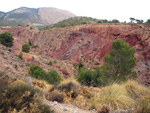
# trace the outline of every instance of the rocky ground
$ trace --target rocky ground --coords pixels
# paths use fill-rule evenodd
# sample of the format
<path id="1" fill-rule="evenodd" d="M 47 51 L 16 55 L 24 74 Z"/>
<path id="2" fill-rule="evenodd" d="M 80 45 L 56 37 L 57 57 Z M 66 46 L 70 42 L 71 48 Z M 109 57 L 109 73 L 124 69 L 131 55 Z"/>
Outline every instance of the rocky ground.
<path id="1" fill-rule="evenodd" d="M 15 81 L 23 79 L 28 72 L 29 67 L 28 63 L 24 61 L 19 59 L 17 55 L 15 54 L 14 50 L 13 50 L 10 48 L 8 48 L 2 45 L 0 45 L 0 81 L 8 80 L 6 81 L 8 82 L 15 82 Z"/>
<path id="2" fill-rule="evenodd" d="M 84 110 L 72 105 L 69 105 L 61 103 L 55 102 L 57 101 L 51 102 L 53 101 L 44 100 L 47 105 L 51 106 L 51 107 L 55 112 L 56 113 L 98 113 L 94 110 Z"/>

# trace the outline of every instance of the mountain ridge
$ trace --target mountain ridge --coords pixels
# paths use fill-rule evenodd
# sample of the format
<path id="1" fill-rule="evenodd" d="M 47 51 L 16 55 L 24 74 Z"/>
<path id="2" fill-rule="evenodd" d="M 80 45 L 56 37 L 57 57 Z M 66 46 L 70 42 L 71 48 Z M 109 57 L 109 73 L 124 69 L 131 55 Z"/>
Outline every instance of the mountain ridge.
<path id="1" fill-rule="evenodd" d="M 37 26 L 39 25 L 44 26 L 56 23 L 63 20 L 71 17 L 75 17 L 76 16 L 72 13 L 68 11 L 55 8 L 51 7 L 34 8 L 22 7 L 15 9 L 8 12 L 4 12 L 0 11 L 0 25 L 3 26 L 9 26 L 26 25 L 32 25 Z"/>

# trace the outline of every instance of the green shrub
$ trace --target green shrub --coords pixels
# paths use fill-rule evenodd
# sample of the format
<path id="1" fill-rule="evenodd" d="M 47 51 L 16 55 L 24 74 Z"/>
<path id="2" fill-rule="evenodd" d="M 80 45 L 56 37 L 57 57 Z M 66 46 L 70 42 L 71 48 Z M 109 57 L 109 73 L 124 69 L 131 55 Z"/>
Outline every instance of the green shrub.
<path id="1" fill-rule="evenodd" d="M 22 61 L 23 59 L 23 53 L 21 51 L 20 54 L 18 56 Z"/>
<path id="2" fill-rule="evenodd" d="M 32 48 L 36 48 L 40 46 L 37 45 L 36 46 L 32 46 Z"/>
<path id="3" fill-rule="evenodd" d="M 7 32 L 6 32 L 2 34 L 0 34 L 0 43 L 6 46 L 7 47 L 12 47 L 13 46 L 13 42 L 14 38 L 13 38 L 11 33 Z"/>
<path id="4" fill-rule="evenodd" d="M 51 61 L 49 61 L 48 65 L 52 66 L 53 64 L 53 62 Z"/>
<path id="5" fill-rule="evenodd" d="M 81 70 L 80 68 L 79 76 L 78 77 L 78 81 L 83 84 L 88 86 L 92 86 L 92 85 L 94 82 L 93 78 L 94 74 L 92 71 L 93 70 L 87 70 L 82 68 Z"/>
<path id="6" fill-rule="evenodd" d="M 82 61 L 80 59 L 79 66 L 79 70 L 82 68 L 84 68 L 84 65 Z"/>
<path id="7" fill-rule="evenodd" d="M 104 59 L 104 65 L 103 65 L 104 67 L 105 75 L 109 75 L 111 78 L 116 79 L 121 79 L 125 80 L 126 77 L 132 77 L 136 75 L 136 73 L 137 72 L 133 71 L 133 69 L 136 65 L 136 58 L 134 57 L 135 51 L 136 53 L 135 49 L 130 47 L 130 45 L 122 40 L 117 40 L 112 43 L 112 51 L 110 52 L 110 56 L 106 55 Z"/>
<path id="8" fill-rule="evenodd" d="M 54 84 L 56 84 L 60 83 L 61 79 L 61 77 L 57 72 L 57 71 L 53 69 L 51 70 L 47 73 L 46 79 L 49 83 Z"/>
<path id="9" fill-rule="evenodd" d="M 31 113 L 36 113 L 38 112 L 43 113 L 53 113 L 53 112 L 50 108 L 50 107 L 45 105 L 45 104 L 42 103 L 43 98 L 42 97 L 42 93 L 38 90 L 29 86 L 25 85 L 17 85 L 17 86 L 1 88 L 0 91 L 0 112 L 5 113 L 12 112 L 10 113 L 14 112 L 12 113 L 16 112 Z"/>
<path id="10" fill-rule="evenodd" d="M 60 83 L 61 79 L 61 77 L 57 72 L 57 71 L 53 69 L 47 73 L 39 66 L 35 65 L 33 66 L 31 66 L 29 70 L 29 74 L 33 77 L 39 79 L 45 80 L 49 83 L 52 84 L 56 84 Z"/>
<path id="11" fill-rule="evenodd" d="M 30 48 L 29 44 L 24 44 L 22 47 L 22 51 L 28 53 L 29 53 L 30 49 Z"/>
<path id="12" fill-rule="evenodd" d="M 110 83 L 110 81 L 109 77 L 104 75 L 101 70 L 103 69 L 100 67 L 96 67 L 95 70 L 91 71 L 93 70 L 90 70 L 83 68 L 80 69 L 78 75 L 76 76 L 78 81 L 82 84 L 89 86 L 94 86 L 95 87 L 108 85 L 106 84 Z"/>
<path id="13" fill-rule="evenodd" d="M 33 77 L 39 79 L 45 79 L 46 77 L 46 73 L 40 66 L 34 65 L 30 67 L 29 74 Z"/>
<path id="14" fill-rule="evenodd" d="M 73 65 L 76 70 L 78 66 L 78 64 L 74 63 Z"/>
<path id="15" fill-rule="evenodd" d="M 29 46 L 32 46 L 32 44 L 30 40 L 29 41 Z"/>
<path id="16" fill-rule="evenodd" d="M 93 70 L 94 75 L 93 78 L 94 84 L 92 85 L 97 87 L 98 86 L 104 86 L 108 84 L 109 82 L 110 84 L 110 80 L 108 76 L 104 76 L 101 70 L 103 69 L 100 67 L 96 67 L 94 71 Z"/>

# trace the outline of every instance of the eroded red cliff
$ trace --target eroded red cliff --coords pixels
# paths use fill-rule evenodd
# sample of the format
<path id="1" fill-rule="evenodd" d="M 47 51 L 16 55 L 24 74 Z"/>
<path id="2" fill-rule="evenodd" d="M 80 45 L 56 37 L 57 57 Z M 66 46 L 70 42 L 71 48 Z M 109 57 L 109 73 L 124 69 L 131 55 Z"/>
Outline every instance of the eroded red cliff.
<path id="1" fill-rule="evenodd" d="M 4 28 L 0 28 L 0 32 L 4 32 L 5 31 L 11 32 L 15 38 L 14 45 L 13 49 L 20 49 L 21 51 L 21 46 L 30 39 L 32 43 L 35 46 L 39 46 L 31 51 L 35 54 L 41 55 L 45 57 L 50 57 L 54 59 L 67 60 L 73 60 L 77 62 L 81 60 L 83 60 L 88 67 L 92 67 L 96 65 L 101 65 L 103 62 L 104 56 L 110 52 L 112 47 L 112 42 L 117 39 L 121 39 L 129 43 L 131 46 L 136 48 L 136 53 L 135 55 L 137 59 L 137 65 L 136 70 L 138 74 L 139 80 L 140 80 L 146 84 L 150 84 L 150 30 L 149 28 L 144 26 L 145 25 L 129 24 L 96 24 L 92 25 L 84 25 L 66 28 L 54 29 L 41 31 L 37 31 L 31 30 L 27 27 L 22 27 Z"/>

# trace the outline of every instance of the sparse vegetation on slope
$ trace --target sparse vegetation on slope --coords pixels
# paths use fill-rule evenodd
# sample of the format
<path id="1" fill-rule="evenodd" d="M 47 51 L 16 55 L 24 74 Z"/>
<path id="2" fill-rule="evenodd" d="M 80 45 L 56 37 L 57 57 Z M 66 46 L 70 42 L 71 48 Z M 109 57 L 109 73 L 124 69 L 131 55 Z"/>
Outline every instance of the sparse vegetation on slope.
<path id="1" fill-rule="evenodd" d="M 52 25 L 48 26 L 45 28 L 43 29 L 57 28 L 66 27 L 78 25 L 87 24 L 94 24 L 98 22 L 98 19 L 96 19 L 89 17 L 75 17 L 71 18 L 64 20 Z"/>
<path id="2" fill-rule="evenodd" d="M 45 29 L 57 28 L 61 28 L 66 27 L 79 25 L 90 24 L 105 23 L 121 23 L 116 19 L 110 20 L 110 21 L 106 19 L 98 19 L 90 17 L 72 17 L 74 18 L 70 18 L 59 22 L 55 24 L 53 24 L 44 28 Z"/>

